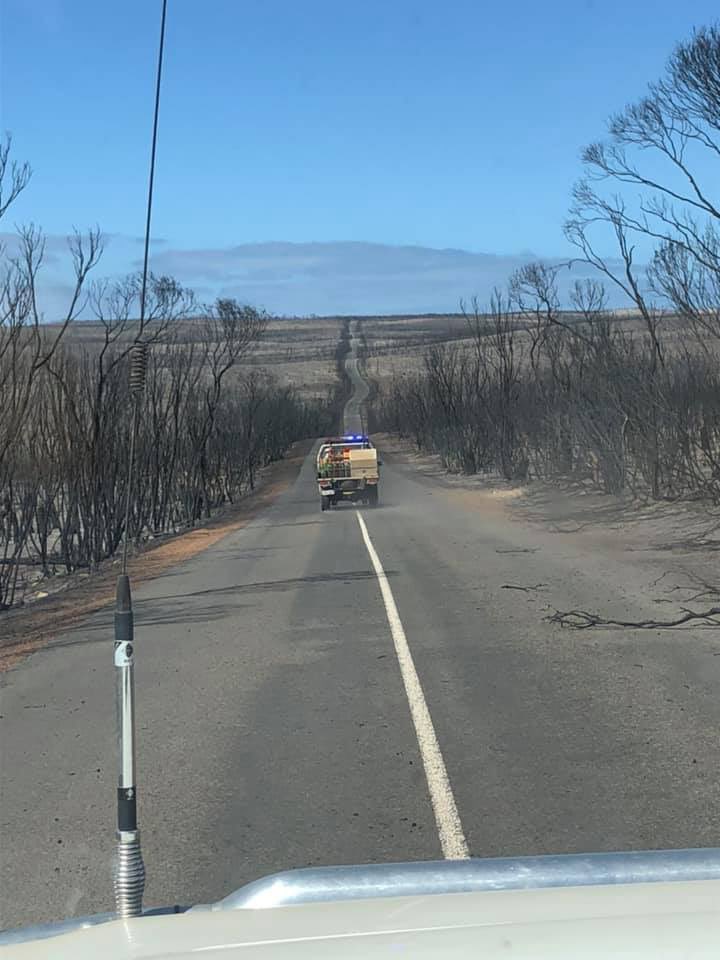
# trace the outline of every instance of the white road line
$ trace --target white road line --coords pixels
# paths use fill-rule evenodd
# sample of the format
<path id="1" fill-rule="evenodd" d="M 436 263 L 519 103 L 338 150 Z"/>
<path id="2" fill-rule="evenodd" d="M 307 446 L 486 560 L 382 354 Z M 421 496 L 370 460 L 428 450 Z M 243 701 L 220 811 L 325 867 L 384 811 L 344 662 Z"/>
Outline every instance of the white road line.
<path id="1" fill-rule="evenodd" d="M 358 512 L 357 517 L 366 547 L 379 583 L 409 705 L 427 781 L 443 854 L 446 859 L 468 859 L 470 854 L 443 758 L 421 685 L 388 579 L 370 537 L 362 514 Z"/>

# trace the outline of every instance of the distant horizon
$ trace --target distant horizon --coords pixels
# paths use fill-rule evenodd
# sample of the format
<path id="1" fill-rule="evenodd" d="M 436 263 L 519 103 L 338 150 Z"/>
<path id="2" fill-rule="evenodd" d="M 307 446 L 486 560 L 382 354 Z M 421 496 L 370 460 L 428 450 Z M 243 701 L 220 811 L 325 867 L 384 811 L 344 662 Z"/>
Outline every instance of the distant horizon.
<path id="1" fill-rule="evenodd" d="M 370 241 L 274 241 L 233 244 L 223 248 L 191 249 L 175 248 L 155 239 L 149 265 L 154 274 L 171 276 L 195 293 L 200 304 L 209 304 L 219 297 L 229 297 L 279 316 L 320 316 L 324 317 L 454 315 L 461 313 L 460 302 L 470 303 L 474 297 L 485 308 L 495 288 L 502 290 L 514 272 L 522 266 L 538 261 L 558 267 L 558 287 L 562 308 L 570 309 L 569 291 L 575 280 L 603 279 L 598 270 L 578 261 L 568 268 L 569 257 L 537 255 L 529 251 L 513 254 L 476 252 L 455 247 L 436 248 L 412 244 L 387 244 Z M 47 268 L 40 276 L 39 304 L 48 324 L 59 321 L 70 293 L 70 265 L 63 236 L 48 237 Z M 105 254 L 90 279 L 115 278 L 140 269 L 136 238 L 109 235 Z M 625 308 L 629 302 L 611 282 L 606 280 L 609 308 Z M 12 234 L 0 234 L 0 241 L 12 243 Z M 78 319 L 91 320 L 86 311 Z"/>

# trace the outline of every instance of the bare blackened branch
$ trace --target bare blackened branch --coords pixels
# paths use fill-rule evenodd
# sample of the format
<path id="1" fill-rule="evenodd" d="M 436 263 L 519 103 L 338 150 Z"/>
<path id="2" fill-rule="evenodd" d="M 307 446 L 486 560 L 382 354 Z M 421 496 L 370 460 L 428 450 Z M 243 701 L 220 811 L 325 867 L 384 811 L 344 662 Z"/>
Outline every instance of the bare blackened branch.
<path id="1" fill-rule="evenodd" d="M 606 618 L 596 614 L 581 610 L 557 611 L 545 618 L 550 622 L 575 629 L 588 629 L 594 627 L 612 626 L 625 628 L 644 629 L 653 629 L 674 628 L 693 621 L 702 621 L 707 625 L 720 627 L 720 606 L 714 606 L 705 611 L 698 612 L 687 610 L 679 617 L 672 620 L 661 621 L 649 619 L 645 620 L 629 621 Z"/>
<path id="2" fill-rule="evenodd" d="M 704 151 L 711 177 L 720 157 L 720 95 L 720 29 L 715 26 L 698 30 L 689 41 L 679 44 L 668 62 L 664 78 L 649 86 L 648 94 L 613 117 L 608 128 L 609 139 L 590 144 L 582 154 L 587 175 L 575 186 L 573 206 L 565 228 L 568 239 L 580 250 L 582 257 L 610 278 L 649 320 L 654 310 L 647 294 L 657 293 L 683 316 L 687 310 L 697 330 L 707 305 L 707 295 L 719 284 L 720 270 L 716 226 L 720 219 L 720 202 L 714 193 L 720 177 L 702 183 L 700 156 Z M 636 265 L 633 250 L 634 236 L 641 236 L 658 244 L 650 272 L 651 290 L 642 290 L 643 270 Z M 623 264 L 618 271 L 608 258 L 599 255 L 592 235 L 606 224 L 613 228 Z M 601 190 L 602 182 L 633 188 L 630 194 L 605 196 Z M 651 165 L 646 162 L 649 154 L 658 161 Z"/>
<path id="3" fill-rule="evenodd" d="M 12 139 L 8 133 L 0 142 L 0 219 L 4 215 L 10 206 L 28 184 L 32 174 L 31 168 L 27 162 L 20 164 L 10 158 Z"/>

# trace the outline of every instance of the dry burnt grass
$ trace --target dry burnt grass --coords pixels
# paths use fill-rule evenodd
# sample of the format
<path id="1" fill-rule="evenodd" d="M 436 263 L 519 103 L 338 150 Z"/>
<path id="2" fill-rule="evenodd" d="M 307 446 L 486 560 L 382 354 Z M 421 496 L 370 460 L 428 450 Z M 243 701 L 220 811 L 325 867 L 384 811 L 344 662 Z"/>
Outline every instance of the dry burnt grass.
<path id="1" fill-rule="evenodd" d="M 461 349 L 474 349 L 466 316 L 459 314 L 434 315 L 357 317 L 361 324 L 360 330 L 366 344 L 365 357 L 367 374 L 377 385 L 389 381 L 399 374 L 410 372 L 420 372 L 423 367 L 423 356 L 430 345 L 455 344 Z M 665 348 L 671 352 L 679 345 L 687 345 L 687 329 L 681 320 L 668 314 L 662 321 L 662 338 Z M 644 329 L 642 319 L 636 311 L 620 310 L 613 313 L 627 334 L 642 335 Z M 563 321 L 571 324 L 580 320 L 579 314 L 569 312 L 562 314 Z M 524 339 L 522 328 L 531 321 L 518 317 L 519 334 L 517 343 L 522 344 Z"/>
<path id="2" fill-rule="evenodd" d="M 270 319 L 261 340 L 233 371 L 233 377 L 241 377 L 250 370 L 261 368 L 273 373 L 283 384 L 293 386 L 302 397 L 325 397 L 333 387 L 336 379 L 334 358 L 337 345 L 343 326 L 342 319 L 330 317 L 324 318 L 293 318 L 275 317 Z M 103 327 L 97 322 L 77 322 L 68 329 L 65 342 L 70 346 L 91 351 L 99 350 L 103 341 Z M 196 321 L 189 319 L 178 323 L 172 331 L 180 342 L 191 343 L 199 336 Z"/>

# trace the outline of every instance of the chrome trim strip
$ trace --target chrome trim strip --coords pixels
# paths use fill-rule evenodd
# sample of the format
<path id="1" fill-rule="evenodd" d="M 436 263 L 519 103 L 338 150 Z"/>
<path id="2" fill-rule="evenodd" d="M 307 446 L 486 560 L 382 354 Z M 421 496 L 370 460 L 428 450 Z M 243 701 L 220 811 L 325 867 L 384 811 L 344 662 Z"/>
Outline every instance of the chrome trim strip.
<path id="1" fill-rule="evenodd" d="M 88 928 L 115 919 L 116 913 L 104 913 L 83 917 L 73 918 L 63 921 L 20 928 L 8 929 L 0 932 L 0 946 L 7 946 L 33 940 L 42 940 L 80 929 Z"/>
<path id="2" fill-rule="evenodd" d="M 62 921 L 19 928 L 12 928 L 0 931 L 0 946 L 7 946 L 37 940 L 47 939 L 77 930 L 89 928 L 100 924 L 118 919 L 116 912 L 111 912 L 73 918 Z M 156 908 L 145 911 L 142 916 L 154 916 L 174 914 L 185 912 L 187 908 L 176 906 L 164 908 Z"/>
<path id="3" fill-rule="evenodd" d="M 720 879 L 720 848 L 668 851 L 638 851 L 618 853 L 576 854 L 509 858 L 499 858 L 308 868 L 282 872 L 250 883 L 209 907 L 214 910 L 274 908 L 287 905 L 385 897 L 414 896 L 499 890 Z"/>
<path id="4" fill-rule="evenodd" d="M 682 850 L 560 855 L 508 858 L 498 858 L 307 868 L 281 872 L 250 883 L 214 904 L 197 906 L 191 910 L 265 909 L 297 904 L 389 897 L 478 892 L 482 891 L 618 884 L 707 880 L 720 880 L 720 847 Z M 113 912 L 54 923 L 0 931 L 0 946 L 45 939 L 117 919 Z M 186 908 L 176 906 L 145 911 L 143 917 L 186 912 Z"/>

